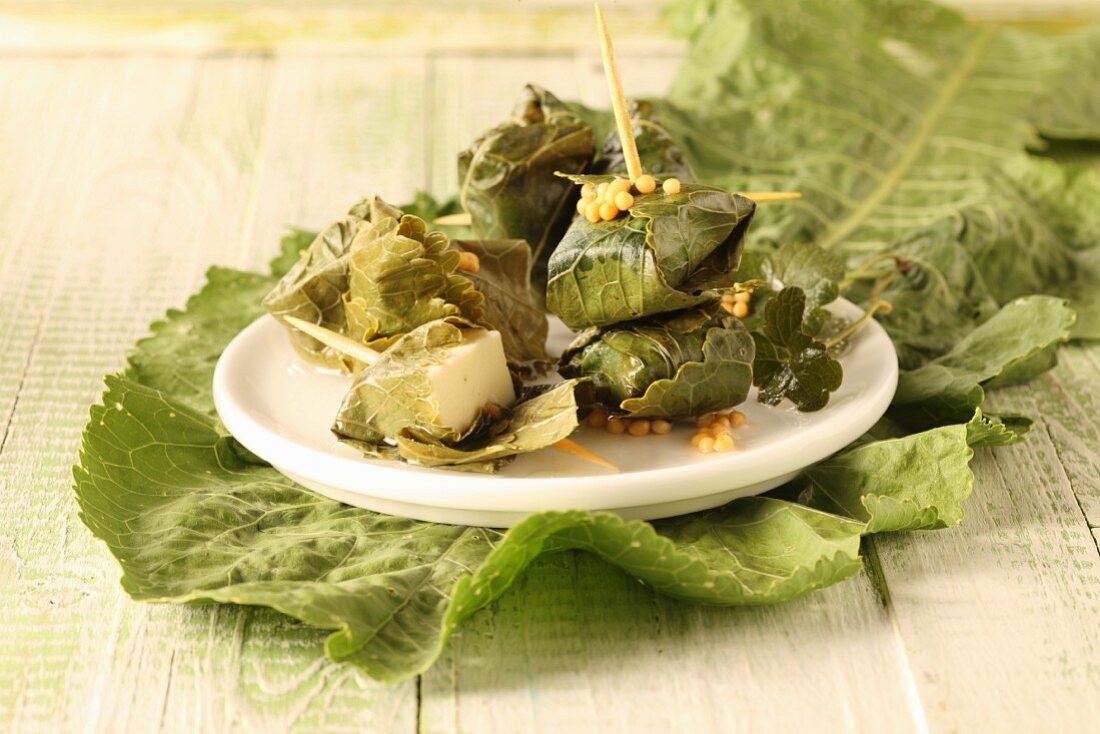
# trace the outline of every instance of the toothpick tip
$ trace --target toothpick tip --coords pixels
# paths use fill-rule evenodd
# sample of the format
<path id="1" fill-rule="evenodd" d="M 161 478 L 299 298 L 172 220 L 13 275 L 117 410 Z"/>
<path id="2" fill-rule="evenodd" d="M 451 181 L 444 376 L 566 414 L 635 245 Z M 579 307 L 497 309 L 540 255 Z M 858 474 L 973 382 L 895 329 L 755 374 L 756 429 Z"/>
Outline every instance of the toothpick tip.
<path id="1" fill-rule="evenodd" d="M 570 439 L 563 439 L 552 445 L 552 448 L 575 457 L 580 458 L 608 469 L 617 472 L 621 471 L 619 467 L 601 456 Z"/>

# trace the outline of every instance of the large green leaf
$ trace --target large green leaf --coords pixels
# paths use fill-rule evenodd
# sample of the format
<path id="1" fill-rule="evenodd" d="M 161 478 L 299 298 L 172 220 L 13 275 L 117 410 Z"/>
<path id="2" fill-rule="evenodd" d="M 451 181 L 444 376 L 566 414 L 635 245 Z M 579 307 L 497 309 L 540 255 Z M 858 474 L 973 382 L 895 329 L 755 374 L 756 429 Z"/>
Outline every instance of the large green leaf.
<path id="1" fill-rule="evenodd" d="M 1047 136 L 1096 139 L 1097 28 L 1069 37 L 1040 36 L 1003 28 L 969 25 L 956 13 L 923 0 L 818 0 L 759 3 L 682 0 L 671 5 L 670 19 L 690 41 L 689 56 L 660 111 L 666 128 L 687 153 L 703 182 L 735 189 L 790 189 L 804 192 L 801 200 L 760 210 L 754 229 L 756 239 L 776 245 L 807 240 L 846 257 L 853 265 L 928 231 L 964 248 L 988 292 L 1002 304 L 1019 295 L 1042 293 L 1067 297 L 1080 314 L 1074 337 L 1100 338 L 1100 243 L 1096 233 L 1095 170 L 1081 175 L 1028 160 L 1024 148 L 1043 149 L 1032 122 Z M 935 356 L 990 315 L 977 288 L 965 298 L 948 298 L 948 308 L 925 320 L 904 303 L 888 318 L 905 364 L 914 365 Z M 972 267 L 957 261 L 944 263 L 958 274 Z M 947 257 L 942 247 L 931 260 Z"/>
<path id="2" fill-rule="evenodd" d="M 103 405 L 94 408 L 75 477 L 82 518 L 123 564 L 123 587 L 138 600 L 184 603 L 211 601 L 270 606 L 314 626 L 334 631 L 325 648 L 332 658 L 351 661 L 382 681 L 406 678 L 430 666 L 451 631 L 465 617 L 497 598 L 538 554 L 575 547 L 597 553 L 658 590 L 685 599 L 716 604 L 759 604 L 783 601 L 836 582 L 859 570 L 858 540 L 863 524 L 776 499 L 750 498 L 713 511 L 653 526 L 608 515 L 577 512 L 535 514 L 507 533 L 486 529 L 433 524 L 375 514 L 323 499 L 297 486 L 269 467 L 246 463 L 236 456 L 212 418 L 127 379 L 111 377 Z"/>
<path id="3" fill-rule="evenodd" d="M 728 274 L 736 268 L 755 206 L 751 200 L 713 187 L 686 183 L 679 194 L 668 196 L 660 192 L 637 196 L 630 212 L 613 220 L 593 223 L 577 216 L 550 259 L 546 306 L 567 325 L 575 329 L 613 324 L 661 313 L 690 308 L 715 298 L 709 289 L 733 284 Z M 598 178 L 573 176 L 575 181 L 602 180 Z"/>
<path id="4" fill-rule="evenodd" d="M 1052 162 L 1020 155 L 986 174 L 987 187 L 1002 201 L 1011 204 L 1003 210 L 994 210 L 982 205 L 964 207 L 952 220 L 962 246 L 968 250 L 992 293 L 1002 303 L 1023 295 L 1041 293 L 1068 298 L 1080 317 L 1071 336 L 1090 339 L 1100 338 L 1100 208 L 1095 204 L 1100 198 L 1100 175 L 1095 171 L 1062 167 Z"/>
<path id="5" fill-rule="evenodd" d="M 739 321 L 730 317 L 712 316 L 713 306 L 708 310 L 699 309 L 651 318 L 582 333 L 563 353 L 559 370 L 563 375 L 589 378 L 594 384 L 597 400 L 611 411 L 641 417 L 683 418 L 731 407 L 744 401 L 752 383 L 753 340 Z"/>
<path id="6" fill-rule="evenodd" d="M 865 522 L 867 533 L 949 527 L 962 521 L 962 503 L 970 494 L 973 477 L 968 465 L 972 452 L 968 444 L 966 425 L 943 427 L 902 438 L 870 443 L 842 453 L 812 467 L 802 476 L 806 486 L 799 498 L 804 504 L 830 512 L 842 514 Z"/>
<path id="7" fill-rule="evenodd" d="M 484 133 L 458 157 L 459 195 L 463 208 L 471 215 L 475 236 L 485 239 L 524 239 L 532 250 L 531 287 L 540 301 L 545 288 L 547 260 L 572 218 L 578 193 L 568 182 L 553 175 L 558 171 L 581 174 L 593 160 L 595 146 L 592 128 L 577 116 L 573 109 L 544 89 L 529 84 L 511 119 Z"/>
<path id="8" fill-rule="evenodd" d="M 866 301 L 872 288 L 879 288 L 878 297 L 892 305 L 890 313 L 876 315 L 894 343 L 901 368 L 911 369 L 948 351 L 978 325 L 998 311 L 998 305 L 968 252 L 959 242 L 954 227 L 945 220 L 938 225 L 914 231 L 876 258 L 883 258 L 865 270 L 868 278 L 856 281 L 849 291 L 849 297 Z"/>
<path id="9" fill-rule="evenodd" d="M 892 417 L 910 426 L 926 426 L 969 421 L 985 399 L 983 385 L 1007 373 L 1016 381 L 1030 378 L 1050 367 L 1045 357 L 1050 347 L 1067 340 L 1076 315 L 1063 300 L 1047 296 L 1032 296 L 1013 301 L 959 342 L 951 351 L 915 369 L 901 373 L 891 412 Z"/>
<path id="10" fill-rule="evenodd" d="M 1020 117 L 1063 64 L 1051 51 L 1053 41 L 987 26 L 970 26 L 955 12 L 921 0 L 823 0 L 750 3 L 731 0 L 679 0 L 669 10 L 674 23 L 691 41 L 690 52 L 670 92 L 671 105 L 661 110 L 663 121 L 686 151 L 703 181 L 739 190 L 788 189 L 804 192 L 801 200 L 761 212 L 757 234 L 781 243 L 805 239 L 852 257 L 878 251 L 911 228 L 929 225 L 969 203 L 1001 205 L 984 192 L 983 171 L 1021 150 L 1032 134 Z"/>
<path id="11" fill-rule="evenodd" d="M 1065 41 L 1063 53 L 1066 61 L 1060 73 L 1038 103 L 1031 108 L 1028 116 L 1044 137 L 1055 139 L 1100 141 L 1100 25 L 1093 25 L 1078 32 Z"/>

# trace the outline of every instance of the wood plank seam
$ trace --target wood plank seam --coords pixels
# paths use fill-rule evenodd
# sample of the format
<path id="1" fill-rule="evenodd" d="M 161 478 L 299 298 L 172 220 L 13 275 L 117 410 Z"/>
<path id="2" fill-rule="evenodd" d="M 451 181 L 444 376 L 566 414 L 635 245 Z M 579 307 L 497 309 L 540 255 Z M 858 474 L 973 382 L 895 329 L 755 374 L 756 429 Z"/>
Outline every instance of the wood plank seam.
<path id="1" fill-rule="evenodd" d="M 0 437 L 0 456 L 2 456 L 8 441 L 11 429 L 18 407 L 21 394 L 26 384 L 26 380 L 43 334 L 43 326 L 45 319 L 45 311 L 37 321 L 34 335 L 28 347 L 27 354 L 15 392 L 9 412 L 5 419 L 3 433 Z"/>
<path id="2" fill-rule="evenodd" d="M 1070 394 L 1053 373 L 1048 372 L 1043 377 L 1053 392 L 1076 419 L 1078 425 L 1089 426 L 1092 422 L 1087 412 L 1076 401 L 1071 398 Z M 1100 527 L 1100 523 L 1093 523 L 1090 519 L 1087 511 L 1079 495 L 1078 488 L 1066 473 L 1066 478 L 1078 507 L 1083 515 L 1087 525 L 1091 528 Z M 1056 441 L 1044 419 L 1043 427 L 1053 447 L 1065 474 L 1066 461 L 1063 456 L 1063 452 L 1060 447 L 1060 442 Z M 1100 545 L 1097 550 L 1100 552 Z"/>
<path id="3" fill-rule="evenodd" d="M 1076 490 L 1070 477 L 1065 469 L 1065 461 L 1059 448 L 1059 444 L 1055 441 L 1045 421 L 1040 420 L 1037 424 L 1042 426 L 1043 431 L 1051 445 L 1056 457 L 1058 458 L 1058 468 L 1066 484 L 1071 489 L 1070 493 L 1073 498 L 1076 505 L 1087 528 L 1094 530 L 1095 526 L 1091 525 L 1085 508 Z M 1090 532 L 1098 558 L 1100 558 L 1100 545 L 1097 541 L 1096 535 Z"/>
<path id="4" fill-rule="evenodd" d="M 894 606 L 884 568 L 873 536 L 865 536 L 861 541 L 861 551 L 864 558 L 864 568 L 870 585 L 882 604 L 887 616 L 898 658 L 900 675 L 906 702 L 916 730 L 922 734 L 927 734 L 929 728 L 925 707 L 917 682 L 899 620 Z"/>

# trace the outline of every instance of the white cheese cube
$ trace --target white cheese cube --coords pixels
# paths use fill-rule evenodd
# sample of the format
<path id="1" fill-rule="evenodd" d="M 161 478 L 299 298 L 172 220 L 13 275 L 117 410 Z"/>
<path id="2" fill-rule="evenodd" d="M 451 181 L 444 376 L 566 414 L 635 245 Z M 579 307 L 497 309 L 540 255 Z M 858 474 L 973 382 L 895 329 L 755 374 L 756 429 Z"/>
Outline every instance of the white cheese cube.
<path id="1" fill-rule="evenodd" d="M 429 368 L 427 374 L 432 390 L 432 395 L 438 407 L 440 423 L 461 433 L 470 427 L 486 404 L 490 402 L 502 407 L 512 406 L 516 398 L 500 335 L 498 331 L 463 329 L 463 343 L 450 348 L 447 358 L 443 363 Z"/>

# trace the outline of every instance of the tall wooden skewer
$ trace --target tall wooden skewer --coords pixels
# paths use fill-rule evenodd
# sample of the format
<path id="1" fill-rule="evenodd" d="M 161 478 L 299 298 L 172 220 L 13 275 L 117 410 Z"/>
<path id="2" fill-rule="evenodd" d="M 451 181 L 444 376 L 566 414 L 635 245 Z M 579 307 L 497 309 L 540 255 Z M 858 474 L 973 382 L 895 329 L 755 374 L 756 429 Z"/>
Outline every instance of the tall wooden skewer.
<path id="1" fill-rule="evenodd" d="M 635 181 L 643 174 L 640 158 L 632 131 L 632 127 L 611 41 L 601 7 L 598 1 L 594 4 L 598 31 L 600 36 L 602 60 L 615 119 L 629 180 Z"/>
<path id="2" fill-rule="evenodd" d="M 372 364 L 381 356 L 378 352 L 365 345 L 343 335 L 321 326 L 295 317 L 285 316 L 285 320 L 291 325 L 333 349 L 368 365 Z M 621 470 L 616 465 L 570 439 L 563 439 L 550 446 L 557 450 L 617 472 Z"/>

